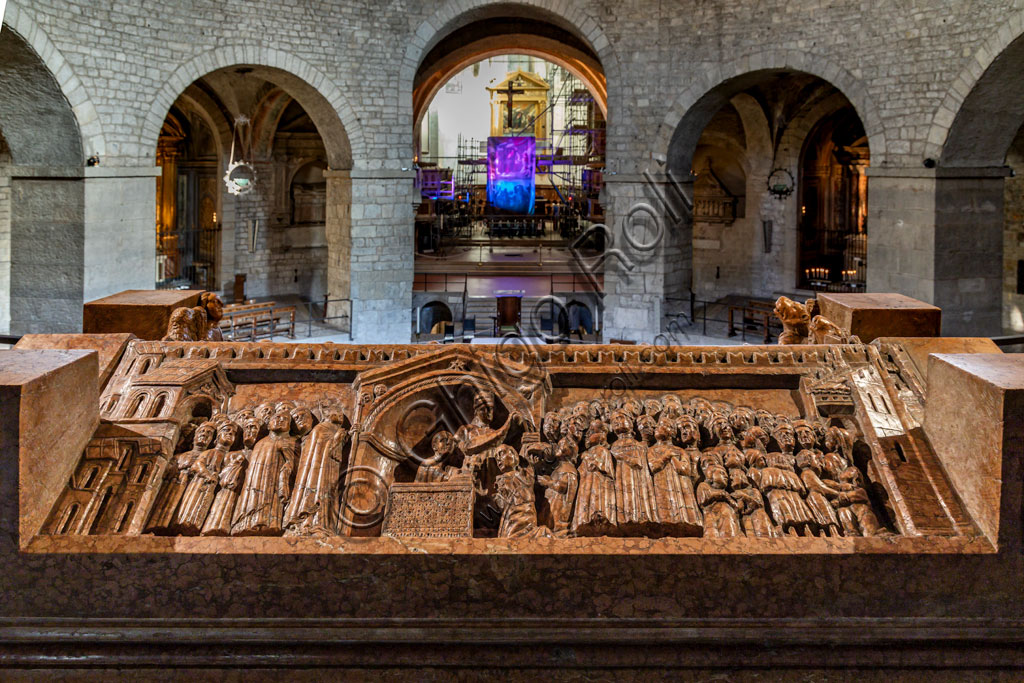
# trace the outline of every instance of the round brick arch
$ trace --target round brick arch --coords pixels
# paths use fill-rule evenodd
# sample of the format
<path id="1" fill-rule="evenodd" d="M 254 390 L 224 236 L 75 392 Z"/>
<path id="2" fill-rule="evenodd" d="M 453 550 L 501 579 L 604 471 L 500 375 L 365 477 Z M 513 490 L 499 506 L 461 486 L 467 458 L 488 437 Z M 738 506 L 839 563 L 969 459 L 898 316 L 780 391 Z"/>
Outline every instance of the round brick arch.
<path id="1" fill-rule="evenodd" d="M 203 53 L 179 67 L 168 79 L 152 103 L 143 123 L 140 139 L 143 148 L 155 152 L 161 127 L 172 104 L 193 82 L 214 71 L 237 66 L 256 67 L 252 73 L 277 85 L 299 102 L 313 121 L 323 140 L 331 169 L 346 170 L 364 165 L 368 160 L 364 135 L 357 116 L 336 85 L 323 73 L 296 57 L 283 51 L 260 46 L 238 44 L 221 46 Z"/>
<path id="2" fill-rule="evenodd" d="M 925 157 L 939 160 L 943 165 L 964 166 L 1002 165 L 1007 151 L 1024 117 L 1024 82 L 1021 78 L 1021 70 L 1024 66 L 1024 12 L 1019 12 L 1003 20 L 999 29 L 986 39 L 954 80 L 933 116 L 925 147 Z"/>
<path id="3" fill-rule="evenodd" d="M 3 25 L 20 36 L 35 53 L 53 77 L 64 96 L 67 100 L 78 125 L 85 157 L 106 154 L 106 145 L 103 130 L 97 111 L 80 79 L 76 76 L 73 69 L 42 29 L 24 12 L 20 10 L 18 1 L 9 0 L 3 18 Z"/>
<path id="4" fill-rule="evenodd" d="M 399 89 L 403 113 L 412 119 L 412 95 L 419 66 L 433 47 L 446 37 L 471 23 L 492 17 L 515 16 L 549 23 L 573 34 L 587 44 L 597 56 L 604 74 L 609 92 L 619 85 L 619 66 L 610 42 L 596 20 L 574 3 L 555 2 L 551 0 L 522 0 L 513 3 L 488 0 L 447 0 L 427 19 L 421 23 L 408 42 L 400 72 Z"/>
<path id="5" fill-rule="evenodd" d="M 870 98 L 866 87 L 850 73 L 823 56 L 794 50 L 774 50 L 755 53 L 709 68 L 692 81 L 688 87 L 681 92 L 665 115 L 655 138 L 650 155 L 653 160 L 676 171 L 688 171 L 694 150 L 702 132 L 716 112 L 733 96 L 758 82 L 763 74 L 781 71 L 796 71 L 816 76 L 836 87 L 852 104 L 864 125 L 874 160 L 882 161 L 886 152 L 885 134 L 878 108 Z"/>

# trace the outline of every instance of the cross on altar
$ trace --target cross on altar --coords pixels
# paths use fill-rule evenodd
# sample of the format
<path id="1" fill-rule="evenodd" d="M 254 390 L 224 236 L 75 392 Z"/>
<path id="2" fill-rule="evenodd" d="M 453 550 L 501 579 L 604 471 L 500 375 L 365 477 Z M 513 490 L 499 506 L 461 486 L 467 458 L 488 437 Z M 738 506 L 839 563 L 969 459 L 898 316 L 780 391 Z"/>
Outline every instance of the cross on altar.
<path id="1" fill-rule="evenodd" d="M 518 88 L 513 88 L 513 83 L 510 79 L 506 88 L 497 92 L 507 95 L 506 127 L 508 129 L 512 129 L 512 116 L 513 94 L 524 94 L 525 90 Z"/>

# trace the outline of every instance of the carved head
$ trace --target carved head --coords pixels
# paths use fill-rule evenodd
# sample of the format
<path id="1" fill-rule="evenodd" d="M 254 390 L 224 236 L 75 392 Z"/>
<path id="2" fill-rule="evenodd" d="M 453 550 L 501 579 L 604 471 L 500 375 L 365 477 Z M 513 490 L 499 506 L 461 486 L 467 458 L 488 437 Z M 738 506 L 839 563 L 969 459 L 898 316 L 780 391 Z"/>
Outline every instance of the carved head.
<path id="1" fill-rule="evenodd" d="M 722 413 L 716 413 L 712 415 L 708 424 L 708 430 L 712 436 L 720 444 L 732 443 L 736 437 L 732 427 L 729 422 L 728 418 Z"/>
<path id="2" fill-rule="evenodd" d="M 622 411 L 617 411 L 612 417 L 611 422 L 611 426 L 614 433 L 621 436 L 631 435 L 633 431 L 633 421 L 631 416 L 628 412 Z"/>
<path id="3" fill-rule="evenodd" d="M 655 420 L 651 415 L 646 414 L 639 417 L 636 421 L 637 429 L 641 437 L 641 439 L 648 443 L 653 443 L 657 424 Z"/>
<path id="4" fill-rule="evenodd" d="M 819 459 L 814 451 L 807 449 L 802 449 L 796 456 L 795 462 L 798 468 L 810 470 L 819 476 L 822 474 L 822 468 Z"/>
<path id="5" fill-rule="evenodd" d="M 598 445 L 607 443 L 607 433 L 608 429 L 605 423 L 599 419 L 595 419 L 590 423 L 586 438 L 587 446 L 592 447 Z"/>
<path id="6" fill-rule="evenodd" d="M 200 298 L 200 305 L 205 309 L 209 325 L 215 325 L 223 318 L 223 303 L 218 295 L 212 292 L 204 292 Z"/>
<path id="7" fill-rule="evenodd" d="M 783 295 L 776 300 L 775 311 L 776 315 L 784 325 L 807 326 L 810 321 L 810 315 L 805 305 L 796 302 Z"/>
<path id="8" fill-rule="evenodd" d="M 628 399 L 623 401 L 620 411 L 626 411 L 633 419 L 643 413 L 643 407 L 640 401 L 633 399 Z"/>
<path id="9" fill-rule="evenodd" d="M 557 459 L 572 463 L 575 463 L 578 457 L 578 449 L 576 443 L 569 439 L 563 439 L 558 442 L 555 454 Z"/>
<path id="10" fill-rule="evenodd" d="M 197 427 L 193 437 L 193 446 L 194 450 L 204 450 L 210 447 L 217 433 L 218 425 L 212 421 L 204 421 Z"/>
<path id="11" fill-rule="evenodd" d="M 269 403 L 263 403 L 257 406 L 254 412 L 255 417 L 260 420 L 264 424 L 269 424 L 270 419 L 275 410 L 273 404 Z"/>
<path id="12" fill-rule="evenodd" d="M 654 435 L 655 439 L 660 443 L 670 442 L 674 435 L 676 428 L 670 416 L 663 416 L 658 422 L 655 428 Z"/>
<path id="13" fill-rule="evenodd" d="M 506 444 L 496 447 L 495 457 L 495 461 L 501 473 L 506 473 L 515 469 L 518 464 L 518 455 L 514 448 Z"/>
<path id="14" fill-rule="evenodd" d="M 312 429 L 314 425 L 314 417 L 311 411 L 304 407 L 299 407 L 290 411 L 290 416 L 294 423 L 297 434 L 301 437 L 307 435 Z"/>
<path id="15" fill-rule="evenodd" d="M 561 422 L 555 412 L 550 411 L 544 415 L 542 429 L 543 435 L 548 443 L 556 443 L 560 437 L 561 431 Z"/>
<path id="16" fill-rule="evenodd" d="M 748 448 L 744 452 L 748 467 L 752 469 L 759 469 L 767 466 L 767 457 L 765 452 L 758 448 Z"/>
<path id="17" fill-rule="evenodd" d="M 434 434 L 431 440 L 431 445 L 434 455 L 439 455 L 448 456 L 454 451 L 455 445 L 454 437 L 450 432 L 442 430 Z"/>
<path id="18" fill-rule="evenodd" d="M 796 420 L 793 424 L 794 433 L 797 446 L 801 449 L 811 449 L 815 447 L 816 443 L 816 436 L 810 424 L 805 420 Z"/>
<path id="19" fill-rule="evenodd" d="M 793 426 L 787 421 L 781 421 L 772 432 L 772 436 L 783 452 L 792 453 L 795 447 L 795 432 Z"/>
<path id="20" fill-rule="evenodd" d="M 603 402 L 595 399 L 589 403 L 589 417 L 592 419 L 599 419 L 605 416 L 606 408 Z"/>
<path id="21" fill-rule="evenodd" d="M 658 399 L 650 398 L 643 401 L 644 410 L 644 414 L 653 418 L 657 418 L 664 409 L 662 402 Z"/>
<path id="22" fill-rule="evenodd" d="M 229 421 L 225 421 L 220 423 L 217 429 L 217 445 L 227 448 L 232 448 L 238 439 L 239 429 L 235 423 Z"/>
<path id="23" fill-rule="evenodd" d="M 765 451 L 770 441 L 769 436 L 765 430 L 758 426 L 752 426 L 743 432 L 741 439 L 741 445 L 745 448 L 759 448 Z"/>
<path id="24" fill-rule="evenodd" d="M 729 479 L 727 470 L 723 466 L 716 463 L 707 463 L 704 468 L 704 472 L 707 483 L 714 488 L 723 489 L 727 487 Z"/>
<path id="25" fill-rule="evenodd" d="M 755 419 L 757 426 L 759 426 L 769 433 L 773 431 L 777 423 L 777 420 L 775 415 L 769 411 L 762 409 L 755 410 Z"/>
<path id="26" fill-rule="evenodd" d="M 290 430 L 292 420 L 290 411 L 283 409 L 279 409 L 274 412 L 270 419 L 269 428 L 271 432 L 281 433 L 282 432 L 286 433 Z"/>
<path id="27" fill-rule="evenodd" d="M 678 419 L 676 424 L 679 434 L 679 439 L 684 447 L 693 445 L 698 442 L 700 435 L 699 427 L 695 418 L 689 415 L 684 415 Z"/>
<path id="28" fill-rule="evenodd" d="M 477 391 L 473 404 L 474 416 L 486 424 L 489 424 L 493 418 L 494 400 L 493 394 L 486 391 Z"/>
<path id="29" fill-rule="evenodd" d="M 244 424 L 245 421 L 251 418 L 255 417 L 255 412 L 251 408 L 247 408 L 238 411 L 234 413 L 233 420 L 238 424 Z"/>
<path id="30" fill-rule="evenodd" d="M 755 418 L 753 410 L 746 406 L 741 406 L 732 410 L 729 416 L 729 421 L 731 425 L 736 433 L 742 433 L 754 425 Z"/>
<path id="31" fill-rule="evenodd" d="M 848 431 L 840 427 L 832 426 L 827 428 L 824 439 L 826 451 L 838 453 L 844 457 L 848 458 L 851 450 L 851 439 Z"/>
<path id="32" fill-rule="evenodd" d="M 257 441 L 264 425 L 255 415 L 244 420 L 242 424 L 243 440 L 244 445 L 249 448 L 253 447 Z"/>

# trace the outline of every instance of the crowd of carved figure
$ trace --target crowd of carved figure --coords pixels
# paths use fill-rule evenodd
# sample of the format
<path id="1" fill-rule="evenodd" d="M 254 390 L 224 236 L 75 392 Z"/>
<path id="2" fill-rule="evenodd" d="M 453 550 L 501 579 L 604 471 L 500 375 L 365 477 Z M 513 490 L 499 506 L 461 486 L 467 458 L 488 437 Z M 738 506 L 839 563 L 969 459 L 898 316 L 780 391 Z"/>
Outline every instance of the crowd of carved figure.
<path id="1" fill-rule="evenodd" d="M 470 479 L 475 487 L 477 530 L 502 536 L 753 536 L 870 536 L 890 533 L 876 516 L 860 470 L 851 461 L 851 437 L 843 428 L 697 397 L 684 402 L 674 394 L 645 400 L 582 401 L 545 415 L 538 434 L 528 416 L 512 413 L 501 427 L 493 427 L 494 397 L 482 392 L 475 398 L 472 419 L 453 433 L 439 430 L 430 439 L 432 454 L 413 463 L 415 482 L 428 483 Z M 179 449 L 169 466 L 146 528 L 148 533 L 213 536 L 338 534 L 341 527 L 347 432 L 342 411 L 332 407 L 319 408 L 319 419 L 306 407 L 285 400 L 183 426 Z"/>
<path id="2" fill-rule="evenodd" d="M 479 496 L 499 515 L 498 536 L 742 536 L 869 536 L 889 533 L 875 514 L 860 470 L 851 462 L 851 437 L 843 428 L 697 398 L 684 402 L 672 394 L 659 399 L 580 402 L 544 416 L 540 434 L 524 433 L 519 452 L 503 442 L 510 423 L 525 420 L 514 414 L 500 430 L 491 429 L 489 399 L 478 400 L 473 422 L 454 435 L 442 431 L 433 438 L 434 456 L 422 462 L 416 480 L 432 481 L 470 475 L 475 479 Z M 458 449 L 465 458 L 460 468 L 439 466 Z"/>
<path id="3" fill-rule="evenodd" d="M 347 435 L 341 410 L 334 407 L 321 407 L 319 422 L 310 409 L 286 400 L 275 404 L 267 403 L 229 415 L 221 413 L 206 421 L 183 424 L 179 450 L 170 463 L 145 531 L 162 534 L 225 536 L 337 533 L 339 516 L 339 487 L 343 451 Z"/>

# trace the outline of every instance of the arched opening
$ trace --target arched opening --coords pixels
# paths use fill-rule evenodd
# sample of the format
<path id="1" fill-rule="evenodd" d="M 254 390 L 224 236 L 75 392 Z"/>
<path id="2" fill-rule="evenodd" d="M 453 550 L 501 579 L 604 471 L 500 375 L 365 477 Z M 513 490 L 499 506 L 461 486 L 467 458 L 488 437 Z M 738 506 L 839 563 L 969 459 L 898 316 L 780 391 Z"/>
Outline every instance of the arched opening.
<path id="1" fill-rule="evenodd" d="M 91 527 L 87 532 L 87 534 L 94 534 L 105 514 L 110 503 L 112 495 L 112 487 L 107 487 L 102 493 Z"/>
<path id="2" fill-rule="evenodd" d="M 692 293 L 700 306 L 751 305 L 757 300 L 770 301 L 780 292 L 864 291 L 867 268 L 867 188 L 868 140 L 862 121 L 850 100 L 832 84 L 811 73 L 773 69 L 743 74 L 720 83 L 692 104 L 675 129 L 666 157 L 670 179 L 693 178 L 693 210 L 690 230 L 669 231 L 667 258 L 678 266 L 666 270 L 666 294 L 685 300 Z"/>
<path id="3" fill-rule="evenodd" d="M 124 507 L 114 528 L 114 533 L 122 533 L 126 524 L 130 519 L 134 506 L 134 501 L 128 501 Z"/>
<path id="4" fill-rule="evenodd" d="M 453 317 L 452 312 L 447 304 L 437 301 L 433 301 L 421 307 L 420 316 L 420 327 L 421 333 L 430 335 L 435 337 L 444 335 L 444 327 L 446 323 L 453 323 Z"/>
<path id="5" fill-rule="evenodd" d="M 813 290 L 838 291 L 862 291 L 866 281 L 867 247 L 867 177 L 864 172 L 871 159 L 862 123 L 851 106 L 846 106 L 816 123 L 803 146 L 798 179 L 799 207 L 799 247 L 798 280 L 801 287 Z"/>
<path id="6" fill-rule="evenodd" d="M 54 535 L 64 535 L 68 533 L 72 526 L 76 521 L 77 515 L 80 507 L 78 503 L 72 503 L 64 512 L 59 522 L 54 529 Z"/>
<path id="7" fill-rule="evenodd" d="M 127 418 L 139 418 L 143 416 L 144 405 L 146 398 L 146 394 L 139 394 L 132 402 L 125 414 Z"/>
<path id="8" fill-rule="evenodd" d="M 92 467 L 89 471 L 81 485 L 80 488 L 85 489 L 89 489 L 94 483 L 99 472 L 99 467 Z"/>
<path id="9" fill-rule="evenodd" d="M 952 121 L 938 163 L 935 224 L 935 304 L 943 308 L 943 334 L 983 335 L 1024 332 L 1024 230 L 1024 124 L 1024 82 L 1019 75 L 1024 71 L 1024 36 L 1019 36 L 996 55 L 974 83 Z"/>
<path id="10" fill-rule="evenodd" d="M 237 65 L 210 72 L 197 79 L 179 95 L 167 114 L 156 151 L 163 172 L 158 184 L 158 285 L 163 287 L 190 286 L 222 291 L 225 300 L 234 300 L 236 276 L 244 276 L 244 296 L 289 303 L 347 298 L 351 241 L 349 205 L 351 197 L 347 172 L 352 166 L 351 148 L 337 111 L 314 87 L 282 69 L 256 65 Z M 248 164 L 255 174 L 240 194 L 232 194 L 224 181 L 230 162 Z"/>
<path id="11" fill-rule="evenodd" d="M 58 83 L 41 59 L 23 38 L 6 25 L 0 33 L 0 165 L 0 235 L 10 235 L 0 253 L 0 332 L 15 334 L 81 331 L 81 312 L 85 287 L 84 188 L 81 172 L 85 162 L 78 122 Z M 46 170 L 37 173 L 33 167 Z"/>
<path id="12" fill-rule="evenodd" d="M 161 393 L 156 398 L 149 412 L 149 416 L 155 418 L 160 416 L 166 404 L 167 398 L 167 394 Z"/>
<path id="13" fill-rule="evenodd" d="M 466 301 L 458 312 L 475 334 L 490 335 L 495 328 L 523 335 L 525 314 L 544 298 L 565 291 L 590 292 L 603 286 L 603 267 L 591 278 L 578 274 L 573 254 L 597 258 L 604 247 L 603 233 L 593 226 L 606 222 L 603 197 L 608 108 L 605 75 L 596 51 L 566 21 L 539 9 L 502 5 L 476 10 L 451 22 L 425 51 L 413 82 L 414 151 L 420 202 L 417 212 L 414 293 L 447 292 Z M 513 297 L 519 305 L 514 312 L 509 304 Z"/>

